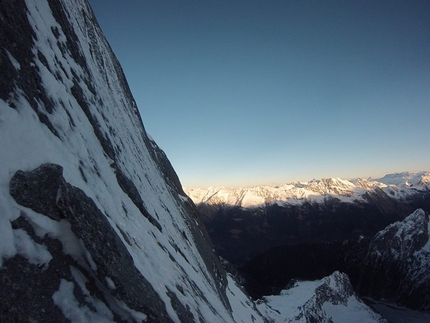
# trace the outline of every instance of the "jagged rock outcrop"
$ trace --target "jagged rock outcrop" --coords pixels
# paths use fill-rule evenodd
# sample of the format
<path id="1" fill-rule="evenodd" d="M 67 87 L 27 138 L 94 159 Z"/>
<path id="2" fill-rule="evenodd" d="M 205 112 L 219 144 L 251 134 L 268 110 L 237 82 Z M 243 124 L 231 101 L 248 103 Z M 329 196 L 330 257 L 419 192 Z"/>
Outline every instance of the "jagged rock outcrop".
<path id="1" fill-rule="evenodd" d="M 382 317 L 372 311 L 356 296 L 350 283 L 347 275 L 336 271 L 332 274 L 317 281 L 300 281 L 292 282 L 288 288 L 282 291 L 280 295 L 274 296 L 265 296 L 260 303 L 259 308 L 263 311 L 269 312 L 276 322 L 310 322 L 338 323 L 349 322 L 387 322 Z"/>
<path id="2" fill-rule="evenodd" d="M 410 308 L 421 310 L 430 310 L 430 236 L 429 215 L 420 208 L 402 221 L 391 224 L 381 231 L 372 239 L 364 265 L 359 289 L 361 294 L 378 298 L 390 299 Z"/>
<path id="3" fill-rule="evenodd" d="M 123 301 L 130 307 L 139 312 L 146 313 L 147 321 L 166 322 L 170 321 L 163 303 L 151 285 L 136 268 L 132 258 L 123 242 L 112 227 L 106 217 L 98 208 L 92 199 L 87 196 L 83 191 L 67 183 L 62 176 L 62 167 L 54 164 L 44 164 L 32 172 L 17 171 L 10 183 L 10 193 L 18 203 L 58 221 L 65 219 L 70 226 L 71 233 L 74 240 L 79 241 L 80 245 L 71 246 L 63 241 L 63 250 L 74 247 L 82 252 L 81 256 L 87 261 L 77 258 L 75 262 L 71 261 L 66 262 L 72 268 L 71 273 L 79 271 L 94 286 L 99 286 L 99 292 L 103 292 L 105 298 L 110 298 Z M 52 240 L 47 240 L 43 245 L 50 254 L 55 253 L 55 248 L 51 247 Z M 32 223 L 31 217 L 23 211 L 21 217 Z M 66 270 L 62 275 L 58 275 L 62 282 L 67 281 Z M 25 227 L 15 223 L 16 230 L 24 230 L 19 232 L 24 233 Z M 37 239 L 37 235 L 30 231 L 33 235 L 32 240 Z M 24 304 L 20 304 L 21 312 Z M 48 236 L 53 233 L 48 232 Z M 6 270 L 6 275 L 10 272 Z"/>

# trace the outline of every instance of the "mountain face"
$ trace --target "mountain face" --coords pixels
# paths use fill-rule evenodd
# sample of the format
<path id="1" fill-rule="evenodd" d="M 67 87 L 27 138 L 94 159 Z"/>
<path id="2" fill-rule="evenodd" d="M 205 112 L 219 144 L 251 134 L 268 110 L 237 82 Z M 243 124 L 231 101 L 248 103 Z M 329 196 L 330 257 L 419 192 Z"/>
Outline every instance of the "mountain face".
<path id="1" fill-rule="evenodd" d="M 146 133 L 121 68 L 104 37 L 87 2 L 83 0 L 5 0 L 0 2 L 0 190 L 0 322 L 275 322 L 284 319 L 264 304 L 256 305 L 224 270 L 209 241 L 208 235 L 193 202 L 186 196 L 174 171 L 164 153 Z M 307 318 L 318 312 L 320 318 L 330 321 L 330 315 L 321 311 L 319 302 L 308 304 L 302 312 Z M 329 299 L 330 289 L 320 290 L 317 286 L 307 294 Z M 332 306 L 349 301 L 351 294 L 340 294 Z M 348 288 L 348 282 L 342 281 L 336 288 Z M 360 312 L 367 313 L 370 309 L 363 307 Z M 380 321 L 376 315 L 371 321 Z"/>
<path id="2" fill-rule="evenodd" d="M 217 205 L 227 205 L 236 207 L 253 208 L 273 204 L 278 204 L 279 206 L 294 205 L 299 205 L 305 202 L 312 202 L 322 203 L 328 197 L 335 198 L 343 202 L 364 202 L 368 201 L 366 193 L 381 189 L 385 194 L 397 199 L 406 199 L 410 196 L 414 195 L 418 192 L 426 192 L 430 190 L 430 172 L 406 173 L 389 174 L 379 179 L 356 179 L 350 181 L 338 178 L 325 178 L 318 180 L 314 180 L 307 182 L 295 182 L 283 185 L 275 186 L 264 186 L 232 188 L 218 187 L 210 187 L 206 189 L 198 188 L 190 188 L 185 190 L 188 195 L 196 204 Z"/>
<path id="3" fill-rule="evenodd" d="M 348 276 L 339 272 L 334 272 L 333 274 L 320 280 L 312 281 L 295 281 L 290 284 L 289 288 L 282 291 L 279 295 L 263 297 L 258 306 L 260 310 L 275 318 L 276 322 L 322 322 L 326 323 L 361 322 L 388 322 L 372 311 L 356 296 L 350 283 Z"/>
<path id="4" fill-rule="evenodd" d="M 412 216 L 414 224 L 406 224 L 407 230 L 400 223 L 418 208 L 425 212 L 430 212 L 430 172 L 389 174 L 379 179 L 359 179 L 348 181 L 336 178 L 289 184 L 273 187 L 268 186 L 260 187 L 228 189 L 224 188 L 186 189 L 202 214 L 215 249 L 225 259 L 235 265 L 249 294 L 255 298 L 278 293 L 293 279 L 308 280 L 320 279 L 338 270 L 348 274 L 352 285 L 361 295 L 393 300 L 412 309 L 427 310 L 430 303 L 421 293 L 427 293 L 429 281 L 427 251 L 419 249 L 426 244 L 427 234 L 425 216 Z M 374 235 L 383 237 L 373 241 Z M 397 238 L 406 236 L 408 241 Z"/>
<path id="5" fill-rule="evenodd" d="M 430 227 L 429 216 L 422 209 L 418 209 L 402 221 L 397 222 L 390 225 L 375 235 L 370 244 L 369 250 L 364 263 L 360 285 L 360 292 L 366 295 L 379 298 L 393 299 L 400 304 L 417 310 L 430 310 Z"/>
<path id="6" fill-rule="evenodd" d="M 222 257 L 235 264 L 241 264 L 271 248 L 306 243 L 332 242 L 356 239 L 363 237 L 372 238 L 376 233 L 395 221 L 401 220 L 418 208 L 430 211 L 430 172 L 419 173 L 405 173 L 388 175 L 380 179 L 358 179 L 351 181 L 334 178 L 287 184 L 279 186 L 265 186 L 246 188 L 229 188 L 185 189 L 186 193 L 193 199 L 202 215 L 215 248 Z"/>
<path id="7" fill-rule="evenodd" d="M 79 0 L 5 0 L 0 3 L 0 83 L 0 264 L 1 268 L 0 295 L 0 322 L 54 321 L 59 322 L 194 322 L 248 322 L 265 320 L 222 268 L 209 243 L 206 231 L 192 203 L 184 193 L 177 177 L 165 155 L 147 135 L 121 68 L 104 37 L 87 2 Z"/>

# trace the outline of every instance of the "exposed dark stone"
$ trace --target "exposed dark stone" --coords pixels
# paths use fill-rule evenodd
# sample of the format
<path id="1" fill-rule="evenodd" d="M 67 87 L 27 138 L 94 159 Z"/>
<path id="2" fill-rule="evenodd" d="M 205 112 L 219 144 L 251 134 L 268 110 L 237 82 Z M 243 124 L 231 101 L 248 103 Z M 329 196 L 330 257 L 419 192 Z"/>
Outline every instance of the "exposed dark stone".
<path id="1" fill-rule="evenodd" d="M 26 6 L 24 0 L 2 0 L 2 6 L 0 12 L 0 41 L 0 98 L 6 101 L 9 97 L 15 87 L 19 73 L 23 73 L 29 68 L 28 63 L 31 59 L 29 50 L 33 42 L 35 36 L 34 32 L 29 23 L 25 10 Z M 7 51 L 17 60 L 21 67 L 19 71 L 15 68 L 9 58 Z"/>
<path id="2" fill-rule="evenodd" d="M 359 288 L 360 294 L 377 298 L 391 299 L 402 305 L 413 309 L 430 311 L 430 251 L 422 248 L 429 242 L 429 215 L 422 210 L 417 210 L 403 221 L 392 224 L 377 234 L 371 241 L 366 259 L 362 270 Z"/>
<path id="3" fill-rule="evenodd" d="M 83 191 L 68 184 L 66 184 L 61 193 L 58 204 L 65 216 L 70 222 L 72 227 L 72 231 L 84 242 L 86 248 L 97 266 L 96 274 L 102 282 L 106 276 L 111 278 L 115 284 L 116 289 L 112 291 L 112 294 L 126 302 L 128 306 L 138 311 L 144 312 L 149 316 L 158 317 L 160 321 L 168 321 L 163 302 L 159 298 L 152 286 L 135 267 L 133 260 L 123 243 L 111 226 L 107 219 L 91 199 L 86 196 Z"/>
<path id="4" fill-rule="evenodd" d="M 189 197 L 186 201 L 182 203 L 185 208 L 185 214 L 189 216 L 186 219 L 189 228 L 193 237 L 193 239 L 199 253 L 202 257 L 209 273 L 212 275 L 212 279 L 216 282 L 216 287 L 220 298 L 223 302 L 227 309 L 231 309 L 231 307 L 225 292 L 227 284 L 227 280 L 226 273 L 221 264 L 218 258 L 212 250 L 212 247 L 208 233 L 201 217 L 192 201 Z M 178 203 L 181 203 L 179 200 Z"/>
<path id="5" fill-rule="evenodd" d="M 52 299 L 52 295 L 58 290 L 60 277 L 56 271 L 64 272 L 67 268 L 61 270 L 57 267 L 55 271 L 51 269 L 46 270 L 30 263 L 24 258 L 19 256 L 6 260 L 2 266 L 0 278 L 0 322 L 44 322 L 48 316 L 54 322 L 70 322 L 64 316 L 60 309 L 55 305 Z"/>
<path id="6" fill-rule="evenodd" d="M 59 195 L 60 186 L 64 181 L 62 177 L 63 168 L 61 166 L 52 164 L 45 164 L 31 172 L 17 171 L 11 180 L 10 185 L 10 193 L 19 204 L 30 208 L 39 213 L 46 215 L 55 220 L 59 220 L 63 218 L 56 203 Z"/>
<path id="7" fill-rule="evenodd" d="M 102 131 L 100 125 L 98 121 L 93 115 L 87 102 L 83 94 L 83 90 L 75 78 L 74 83 L 71 89 L 71 93 L 75 98 L 80 107 L 85 114 L 88 120 L 92 126 L 93 130 L 103 149 L 107 156 L 114 160 L 116 155 L 112 144 L 110 141 Z"/>
<path id="8" fill-rule="evenodd" d="M 40 77 L 38 68 L 34 63 L 35 58 L 32 50 L 36 36 L 28 20 L 25 4 L 23 0 L 14 1 L 6 0 L 1 3 L 2 6 L 0 24 L 1 33 L 0 34 L 0 97 L 12 106 L 14 99 L 11 95 L 16 88 L 21 89 L 29 103 L 37 115 L 41 123 L 45 124 L 50 131 L 59 138 L 58 132 L 45 114 L 54 111 L 54 106 L 52 101 L 49 97 L 43 84 Z M 20 66 L 19 70 L 15 68 L 8 55 L 8 51 Z"/>
<path id="9" fill-rule="evenodd" d="M 251 296 L 257 299 L 265 295 L 277 294 L 289 284 L 291 280 L 312 280 L 321 279 L 337 270 L 347 274 L 350 278 L 353 286 L 357 286 L 359 280 L 360 274 L 367 252 L 370 240 L 371 239 L 361 238 L 357 240 L 350 240 L 335 242 L 303 243 L 305 244 L 283 246 L 272 248 L 261 254 L 251 259 L 239 268 L 240 273 L 245 279 L 244 285 Z"/>
<path id="10" fill-rule="evenodd" d="M 95 277 L 82 268 L 71 256 L 64 254 L 62 244 L 58 241 L 47 236 L 41 237 L 37 236 L 25 213 L 21 213 L 21 217 L 12 222 L 13 229 L 22 229 L 37 243 L 43 245 L 53 257 L 48 265 L 40 266 L 29 263 L 28 260 L 19 255 L 5 261 L 1 269 L 0 282 L 0 322 L 48 322 L 47 317 L 50 322 L 69 322 L 60 309 L 54 302 L 52 296 L 59 288 L 62 279 L 74 284 L 73 295 L 81 306 L 85 306 L 96 312 L 92 304 L 87 301 L 85 295 L 80 286 L 75 280 L 71 272 L 71 268 L 78 270 L 84 275 L 87 281 L 85 288 L 89 290 L 92 296 L 107 304 L 103 294 L 96 286 Z M 124 322 L 121 316 L 113 312 L 115 322 Z"/>
<path id="11" fill-rule="evenodd" d="M 397 200 L 387 195 L 381 189 L 365 195 L 367 202 L 346 203 L 332 198 L 327 198 L 321 203 L 304 202 L 304 204 L 279 206 L 278 204 L 271 204 L 256 208 L 244 208 L 225 205 L 198 205 L 198 210 L 202 213 L 204 221 L 215 249 L 218 254 L 230 262 L 239 266 L 248 260 L 274 247 L 307 243 L 332 242 L 356 239 L 361 236 L 372 238 L 376 233 L 392 223 L 403 219 L 418 207 L 430 206 L 430 192 L 426 195 L 420 194 L 419 198 L 407 200 Z"/>
<path id="12" fill-rule="evenodd" d="M 83 164 L 82 161 L 80 161 L 79 166 L 79 171 L 83 180 L 87 183 L 88 181 L 83 168 Z"/>
<path id="13" fill-rule="evenodd" d="M 132 309 L 145 313 L 148 317 L 148 322 L 170 322 L 164 304 L 151 285 L 134 266 L 133 258 L 104 215 L 97 207 L 93 200 L 85 195 L 83 191 L 65 182 L 62 176 L 62 167 L 52 164 L 45 164 L 31 172 L 18 171 L 11 181 L 11 193 L 19 204 L 23 202 L 25 206 L 29 207 L 42 214 L 49 214 L 53 219 L 65 218 L 70 222 L 73 233 L 80 239 L 91 256 L 91 260 L 88 259 L 88 267 L 92 269 L 91 277 L 105 284 L 105 277 L 109 277 L 115 284 L 116 288 L 110 292 L 113 296 L 124 301 Z M 58 261 L 62 262 L 63 255 L 57 255 Z M 55 264 L 50 264 L 50 268 L 55 268 Z"/>
<path id="14" fill-rule="evenodd" d="M 186 196 L 184 192 L 178 176 L 177 175 L 163 150 L 153 141 L 151 140 L 145 135 L 144 138 L 147 146 L 153 148 L 149 150 L 153 158 L 157 161 L 157 165 L 167 181 L 177 193 Z"/>
<path id="15" fill-rule="evenodd" d="M 51 239 L 45 236 L 43 239 L 35 235 L 33 228 L 25 218 L 25 214 L 22 213 L 20 217 L 11 223 L 14 229 L 22 229 L 37 243 L 44 245 L 53 257 L 48 266 L 39 266 L 35 264 L 31 264 L 28 260 L 19 255 L 5 261 L 1 269 L 0 282 L 0 322 L 40 322 L 45 321 L 48 316 L 52 322 L 69 322 L 58 307 L 53 302 L 52 295 L 58 290 L 61 278 L 69 281 L 73 280 L 68 266 L 76 263 L 71 257 L 63 254 L 61 242 Z"/>
<path id="16" fill-rule="evenodd" d="M 54 17 L 57 22 L 61 27 L 66 38 L 66 47 L 75 62 L 82 67 L 87 70 L 87 66 L 85 57 L 81 53 L 78 46 L 79 40 L 75 32 L 70 24 L 69 19 L 62 6 L 60 2 L 55 0 L 48 0 L 49 5 L 52 13 Z M 58 31 L 53 31 L 54 36 L 58 35 Z"/>
<path id="17" fill-rule="evenodd" d="M 171 300 L 171 302 L 172 306 L 177 314 L 179 319 L 180 319 L 180 322 L 195 322 L 194 315 L 190 312 L 189 308 L 184 307 L 184 306 L 178 298 L 176 294 L 169 290 L 168 289 L 167 294 Z"/>

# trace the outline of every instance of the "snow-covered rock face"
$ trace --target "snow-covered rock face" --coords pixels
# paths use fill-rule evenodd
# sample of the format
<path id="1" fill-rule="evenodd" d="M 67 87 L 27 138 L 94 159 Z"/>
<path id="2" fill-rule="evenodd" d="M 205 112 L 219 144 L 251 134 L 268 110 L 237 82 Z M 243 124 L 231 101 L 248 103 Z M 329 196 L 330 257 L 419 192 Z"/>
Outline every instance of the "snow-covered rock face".
<path id="1" fill-rule="evenodd" d="M 429 216 L 422 209 L 418 209 L 402 221 L 394 223 L 378 233 L 371 242 L 364 266 L 359 290 L 365 295 L 395 300 L 399 303 L 414 309 L 430 310 L 430 227 Z"/>
<path id="2" fill-rule="evenodd" d="M 265 317 L 222 268 L 208 241 L 207 235 L 193 204 L 183 191 L 176 175 L 165 155 L 147 135 L 119 64 L 102 34 L 86 0 L 3 0 L 0 6 L 0 120 L 0 322 L 264 322 L 277 320 L 278 316 L 263 307 Z"/>
<path id="3" fill-rule="evenodd" d="M 0 262 L 1 269 L 0 304 L 0 321 L 109 322 L 113 321 L 182 322 L 252 322 L 251 316 L 258 322 L 263 322 L 263 318 L 223 270 L 208 241 L 206 233 L 193 205 L 183 192 L 177 177 L 165 155 L 147 135 L 119 64 L 104 37 L 87 2 L 83 0 L 5 0 L 0 3 L 0 124 Z"/>
<path id="4" fill-rule="evenodd" d="M 339 272 L 334 272 L 333 274 L 320 280 L 314 281 L 300 281 L 296 282 L 288 289 L 282 291 L 280 295 L 264 297 L 258 307 L 261 311 L 266 312 L 268 316 L 274 317 L 276 322 L 287 322 L 291 323 L 296 322 L 322 322 L 326 323 L 363 322 L 387 322 L 367 307 L 355 294 L 349 281 L 348 276 Z"/>

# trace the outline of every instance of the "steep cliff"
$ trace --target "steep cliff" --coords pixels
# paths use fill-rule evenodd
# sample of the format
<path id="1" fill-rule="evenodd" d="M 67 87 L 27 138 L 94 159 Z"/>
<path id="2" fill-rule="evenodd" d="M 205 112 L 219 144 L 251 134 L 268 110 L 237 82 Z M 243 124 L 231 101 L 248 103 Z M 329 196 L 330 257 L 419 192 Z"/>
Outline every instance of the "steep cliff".
<path id="1" fill-rule="evenodd" d="M 270 311 L 262 315 L 253 302 L 224 270 L 213 251 L 203 224 L 192 201 L 185 195 L 178 179 L 164 152 L 147 135 L 121 68 L 104 37 L 87 2 L 83 0 L 6 0 L 0 2 L 0 270 L 0 322 L 259 322 L 274 321 Z"/>
<path id="2" fill-rule="evenodd" d="M 192 203 L 184 194 L 178 179 L 165 155 L 147 135 L 121 68 L 104 37 L 87 2 L 65 0 L 57 1 L 7 0 L 0 3 L 0 71 L 0 229 L 1 289 L 0 321 L 39 321 L 49 318 L 55 321 L 123 321 L 186 322 L 193 321 L 220 322 L 242 321 L 264 321 L 250 302 L 240 301 L 233 312 L 231 299 L 238 289 L 223 270 L 208 241 L 206 233 Z"/>
<path id="3" fill-rule="evenodd" d="M 429 216 L 422 209 L 418 209 L 402 221 L 397 222 L 390 225 L 380 232 L 372 239 L 362 272 L 360 290 L 362 294 L 378 298 L 390 299 L 410 308 L 430 311 L 430 235 Z"/>
<path id="4" fill-rule="evenodd" d="M 351 322 L 375 322 L 386 323 L 387 321 L 371 310 L 356 296 L 350 283 L 348 276 L 337 271 L 332 274 L 320 280 L 312 281 L 296 281 L 291 283 L 288 289 L 283 290 L 280 295 L 264 297 L 260 303 L 259 308 L 269 316 L 274 317 L 277 322 L 286 322 L 291 323 L 298 322 L 338 323 Z"/>

